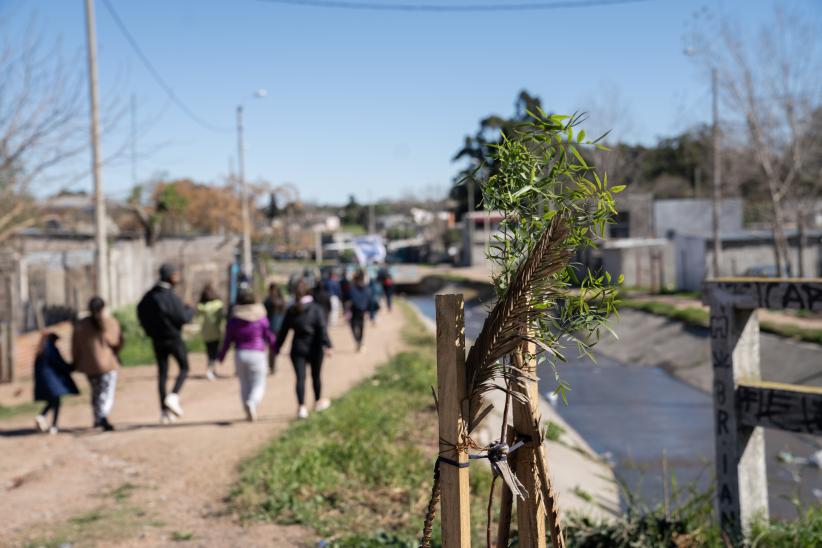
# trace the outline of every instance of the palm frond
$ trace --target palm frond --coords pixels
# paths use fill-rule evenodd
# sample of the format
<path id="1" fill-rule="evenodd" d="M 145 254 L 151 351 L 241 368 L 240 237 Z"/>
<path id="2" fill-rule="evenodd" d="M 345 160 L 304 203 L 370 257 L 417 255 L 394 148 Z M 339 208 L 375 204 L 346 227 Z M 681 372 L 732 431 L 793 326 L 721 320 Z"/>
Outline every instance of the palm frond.
<path id="1" fill-rule="evenodd" d="M 513 352 L 524 342 L 531 342 L 550 352 L 544 343 L 529 335 L 529 327 L 537 318 L 545 313 L 545 305 L 562 296 L 562 288 L 557 286 L 552 275 L 564 269 L 570 261 L 573 252 L 565 243 L 569 231 L 558 215 L 540 237 L 529 256 L 521 263 L 506 292 L 505 297 L 494 306 L 466 359 L 466 370 L 469 398 L 469 425 L 476 425 L 478 416 L 483 409 L 483 395 L 507 382 L 513 387 L 534 378 L 512 364 L 501 363 L 501 358 Z M 512 396 L 519 399 L 523 396 L 513 389 Z"/>

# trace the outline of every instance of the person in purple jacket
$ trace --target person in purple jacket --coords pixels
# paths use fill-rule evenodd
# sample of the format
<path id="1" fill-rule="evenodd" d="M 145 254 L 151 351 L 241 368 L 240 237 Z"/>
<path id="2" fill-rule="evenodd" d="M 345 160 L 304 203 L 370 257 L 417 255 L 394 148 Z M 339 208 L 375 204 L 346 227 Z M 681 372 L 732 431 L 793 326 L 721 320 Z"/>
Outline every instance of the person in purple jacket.
<path id="1" fill-rule="evenodd" d="M 256 421 L 257 413 L 256 409 L 265 393 L 268 366 L 268 352 L 274 350 L 276 338 L 269 328 L 269 323 L 265 308 L 256 302 L 253 293 L 247 289 L 243 289 L 239 293 L 230 318 L 227 323 L 224 340 L 219 355 L 219 361 L 222 362 L 232 344 L 235 348 L 235 357 L 236 371 L 240 381 L 241 396 L 248 421 Z"/>

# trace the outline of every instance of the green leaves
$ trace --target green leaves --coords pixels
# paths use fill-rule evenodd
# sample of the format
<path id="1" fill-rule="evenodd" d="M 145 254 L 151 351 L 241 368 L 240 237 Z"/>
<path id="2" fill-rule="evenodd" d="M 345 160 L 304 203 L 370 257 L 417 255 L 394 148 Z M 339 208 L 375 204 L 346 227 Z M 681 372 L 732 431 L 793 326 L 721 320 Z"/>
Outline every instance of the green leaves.
<path id="1" fill-rule="evenodd" d="M 535 245 L 551 222 L 559 216 L 567 231 L 562 246 L 570 255 L 593 247 L 617 214 L 613 195 L 625 189 L 625 184 L 609 187 L 607 175 L 600 175 L 585 159 L 581 147 L 602 147 L 595 142 L 587 142 L 585 129 L 576 129 L 585 115 L 547 115 L 539 108 L 536 114 L 529 111 L 530 121 L 519 126 L 514 134 L 503 134 L 499 145 L 494 148 L 493 157 L 496 169 L 492 176 L 480 181 L 484 207 L 503 213 L 504 217 L 487 258 L 496 264 L 494 280 L 499 300 L 504 298 L 519 267 L 533 253 Z M 580 355 L 593 357 L 590 350 L 598 340 L 602 330 L 610 332 L 607 319 L 617 312 L 616 290 L 623 280 L 621 275 L 615 285 L 609 273 L 583 272 L 579 264 L 568 264 L 565 268 L 551 274 L 541 281 L 543 289 L 535 292 L 543 300 L 531 303 L 527 329 L 542 351 L 542 358 L 552 366 L 557 384 L 556 393 L 565 401 L 569 387 L 558 375 L 556 365 L 565 360 L 566 347 L 574 347 Z"/>

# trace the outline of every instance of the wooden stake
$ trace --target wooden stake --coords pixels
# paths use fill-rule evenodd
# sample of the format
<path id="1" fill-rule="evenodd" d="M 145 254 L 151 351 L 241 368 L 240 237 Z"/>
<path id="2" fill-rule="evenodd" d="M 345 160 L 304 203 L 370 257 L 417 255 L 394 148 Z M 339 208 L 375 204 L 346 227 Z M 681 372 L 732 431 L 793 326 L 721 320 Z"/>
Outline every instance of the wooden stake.
<path id="1" fill-rule="evenodd" d="M 541 438 L 531 436 L 531 440 L 513 454 L 515 466 L 518 472 L 517 476 L 527 492 L 526 500 L 517 500 L 517 514 L 519 545 L 523 548 L 546 548 L 545 508 L 539 476 L 537 458 L 542 455 L 537 449 L 541 444 Z M 515 399 L 513 403 L 513 420 L 514 430 L 521 435 L 531 435 L 535 419 L 539 421 L 538 413 L 530 403 L 523 403 Z M 513 389 L 527 396 L 527 402 L 537 402 L 539 397 L 536 382 L 528 381 L 525 386 L 517 385 Z M 534 375 L 536 363 L 532 361 L 525 362 L 520 352 L 513 352 L 514 364 L 528 374 Z M 523 348 L 522 353 L 528 349 Z"/>
<path id="2" fill-rule="evenodd" d="M 463 295 L 436 295 L 438 408 L 439 426 L 439 455 L 451 462 L 440 462 L 442 542 L 444 547 L 467 548 L 471 546 L 468 454 L 463 442 L 467 433 L 467 396 L 466 387 Z"/>

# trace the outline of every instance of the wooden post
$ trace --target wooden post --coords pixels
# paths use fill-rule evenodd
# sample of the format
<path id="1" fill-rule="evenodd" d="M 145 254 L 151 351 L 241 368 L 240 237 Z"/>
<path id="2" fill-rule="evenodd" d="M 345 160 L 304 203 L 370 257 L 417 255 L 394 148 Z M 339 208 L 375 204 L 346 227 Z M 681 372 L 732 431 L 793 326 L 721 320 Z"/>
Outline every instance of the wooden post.
<path id="1" fill-rule="evenodd" d="M 743 424 L 736 413 L 739 408 L 737 388 L 741 381 L 752 382 L 760 380 L 759 349 L 759 326 L 756 309 L 741 309 L 720 301 L 713 301 L 711 305 L 710 328 L 714 383 L 713 392 L 714 406 L 717 488 L 717 508 L 721 529 L 736 543 L 747 533 L 752 520 L 757 518 L 768 519 L 767 479 L 763 431 L 761 427 L 754 427 Z"/>
<path id="2" fill-rule="evenodd" d="M 497 548 L 507 548 L 509 544 L 510 534 L 510 529 L 513 505 L 513 493 L 505 482 L 502 482 L 501 490 L 499 520 L 497 538 Z M 515 434 L 512 428 L 507 429 L 506 442 L 510 448 L 515 442 Z M 513 457 L 508 464 L 515 476 L 517 472 L 515 466 L 516 462 Z"/>
<path id="3" fill-rule="evenodd" d="M 468 454 L 463 442 L 467 432 L 467 396 L 465 362 L 464 319 L 463 295 L 436 295 L 438 411 L 439 425 L 439 455 L 450 462 L 440 461 L 442 543 L 445 548 L 467 548 L 471 546 Z"/>
<path id="4" fill-rule="evenodd" d="M 16 311 L 18 303 L 17 294 L 15 283 L 17 278 L 14 274 L 10 274 L 5 280 L 6 284 L 7 320 L 6 338 L 3 342 L 5 356 L 5 360 L 7 361 L 6 382 L 15 382 L 16 356 L 16 338 L 17 332 Z"/>
<path id="5" fill-rule="evenodd" d="M 512 403 L 514 429 L 518 434 L 531 436 L 531 440 L 513 454 L 515 469 L 519 472 L 517 476 L 527 492 L 527 497 L 523 500 L 517 500 L 517 514 L 519 545 L 523 548 L 546 548 L 546 520 L 545 503 L 538 474 L 537 459 L 542 458 L 540 438 L 531 435 L 534 430 L 534 424 L 540 424 L 539 411 L 530 404 L 520 402 L 514 399 Z M 525 386 L 517 385 L 514 389 L 527 395 L 527 402 L 539 402 L 538 388 L 536 381 L 527 381 Z M 514 352 L 514 361 L 526 374 L 535 375 L 536 360 L 525 361 L 519 352 Z M 521 350 L 527 353 L 527 347 Z"/>

